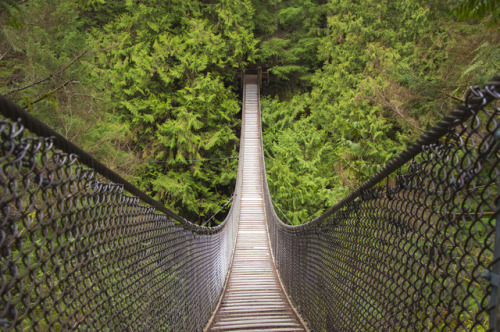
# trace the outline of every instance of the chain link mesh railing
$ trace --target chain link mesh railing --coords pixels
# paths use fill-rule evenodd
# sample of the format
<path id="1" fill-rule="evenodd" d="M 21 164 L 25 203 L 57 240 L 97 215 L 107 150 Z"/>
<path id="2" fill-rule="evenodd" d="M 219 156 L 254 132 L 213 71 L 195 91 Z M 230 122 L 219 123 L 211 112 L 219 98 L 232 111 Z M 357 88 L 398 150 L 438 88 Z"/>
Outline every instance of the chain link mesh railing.
<path id="1" fill-rule="evenodd" d="M 232 208 L 223 224 L 212 228 L 199 227 L 177 216 L 86 154 L 12 103 L 2 97 L 0 101 L 1 112 L 5 117 L 0 119 L 0 250 L 1 254 L 0 269 L 0 330 L 5 331 L 60 331 L 73 330 L 96 331 L 200 331 L 208 321 L 219 300 L 230 264 L 237 227 L 235 218 L 239 215 L 239 198 L 237 185 Z"/>
<path id="2" fill-rule="evenodd" d="M 274 213 L 266 185 L 266 205 L 270 235 L 277 267 L 290 297 L 315 330 L 341 331 L 390 330 L 493 330 L 500 327 L 498 285 L 500 266 L 500 231 L 498 198 L 500 130 L 497 122 L 500 78 L 496 78 L 483 89 L 474 88 L 464 105 L 447 117 L 376 175 L 319 218 L 300 226 L 287 226 Z M 201 330 L 217 305 L 230 262 L 235 235 L 239 203 L 240 172 L 231 211 L 223 224 L 212 229 L 195 226 L 165 208 L 2 97 L 0 107 L 5 116 L 21 120 L 0 119 L 0 228 L 1 271 L 0 292 L 0 326 L 5 330 L 89 330 L 104 331 Z"/>
<path id="3" fill-rule="evenodd" d="M 500 77 L 496 77 L 483 89 L 473 87 L 466 103 L 444 119 L 390 163 L 380 172 L 320 217 L 300 226 L 291 226 L 283 224 L 274 212 L 268 190 L 265 186 L 267 216 L 274 257 L 282 280 L 291 299 L 315 331 L 377 331 L 412 330 L 499 331 L 500 325 L 498 286 L 500 267 L 500 235 L 498 185 L 500 178 L 499 157 L 500 137 L 498 100 L 500 96 Z"/>

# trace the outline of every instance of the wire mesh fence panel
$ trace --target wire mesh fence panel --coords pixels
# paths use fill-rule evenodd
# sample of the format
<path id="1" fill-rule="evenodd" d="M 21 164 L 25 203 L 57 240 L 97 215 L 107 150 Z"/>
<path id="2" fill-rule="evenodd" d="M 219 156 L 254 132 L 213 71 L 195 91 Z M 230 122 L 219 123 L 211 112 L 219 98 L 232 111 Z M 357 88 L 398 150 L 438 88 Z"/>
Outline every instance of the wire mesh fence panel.
<path id="1" fill-rule="evenodd" d="M 384 169 L 323 215 L 308 223 L 298 226 L 289 226 L 281 222 L 275 213 L 268 193 L 266 203 L 268 222 L 275 261 L 288 294 L 315 331 L 459 330 L 480 331 L 500 329 L 498 313 L 498 277 L 500 270 L 500 236 L 498 186 L 500 179 L 499 157 L 500 139 L 498 100 L 500 96 L 500 77 L 496 77 L 485 89 L 473 88 L 465 104 L 448 116 L 390 163 Z"/>
<path id="2" fill-rule="evenodd" d="M 234 204 L 225 222 L 216 228 L 204 228 L 175 221 L 141 199 L 127 192 L 121 184 L 113 182 L 81 163 L 76 155 L 64 152 L 54 147 L 54 137 L 40 137 L 26 129 L 23 121 L 13 121 L 2 118 L 0 122 L 0 210 L 0 274 L 0 328 L 6 331 L 43 331 L 66 330 L 121 331 L 199 331 L 204 327 L 218 303 L 230 263 L 236 231 L 235 218 L 238 204 Z"/>

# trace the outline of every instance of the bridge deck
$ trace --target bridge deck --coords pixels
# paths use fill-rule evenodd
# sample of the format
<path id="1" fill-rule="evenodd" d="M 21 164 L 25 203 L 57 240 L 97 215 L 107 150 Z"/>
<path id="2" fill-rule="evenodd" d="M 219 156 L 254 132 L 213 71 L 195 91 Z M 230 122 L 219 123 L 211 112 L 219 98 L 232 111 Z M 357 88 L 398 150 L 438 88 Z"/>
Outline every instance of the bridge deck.
<path id="1" fill-rule="evenodd" d="M 288 300 L 278 279 L 271 254 L 265 221 L 261 169 L 261 157 L 259 100 L 257 76 L 253 75 L 246 75 L 245 83 L 244 118 L 244 126 L 242 135 L 244 147 L 243 180 L 239 225 L 236 245 L 231 270 L 225 292 L 208 331 L 306 331 Z"/>

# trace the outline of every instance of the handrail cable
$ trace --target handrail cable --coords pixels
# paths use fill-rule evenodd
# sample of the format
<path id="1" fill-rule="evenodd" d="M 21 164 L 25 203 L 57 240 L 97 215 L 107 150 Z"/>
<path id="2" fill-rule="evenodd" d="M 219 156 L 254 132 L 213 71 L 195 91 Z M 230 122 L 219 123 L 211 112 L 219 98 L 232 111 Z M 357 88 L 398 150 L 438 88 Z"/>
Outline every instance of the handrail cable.
<path id="1" fill-rule="evenodd" d="M 273 197 L 269 197 L 273 205 L 273 207 L 277 208 L 278 210 L 284 217 L 288 222 L 289 225 L 293 225 L 293 224 L 287 216 L 280 208 L 272 198 Z"/>
<path id="2" fill-rule="evenodd" d="M 234 196 L 232 195 L 219 210 L 212 215 L 209 219 L 202 224 L 202 226 L 204 226 L 210 221 L 221 211 L 233 200 Z"/>

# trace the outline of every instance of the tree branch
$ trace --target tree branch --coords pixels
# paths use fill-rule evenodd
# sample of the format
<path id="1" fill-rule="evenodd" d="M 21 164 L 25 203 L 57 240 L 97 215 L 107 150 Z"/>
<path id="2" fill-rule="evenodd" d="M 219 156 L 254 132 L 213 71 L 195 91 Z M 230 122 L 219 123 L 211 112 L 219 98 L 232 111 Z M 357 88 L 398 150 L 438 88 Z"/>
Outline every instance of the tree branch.
<path id="1" fill-rule="evenodd" d="M 58 87 L 50 91 L 45 93 L 41 96 L 31 103 L 28 103 L 27 107 L 32 105 L 44 99 L 50 95 L 58 91 L 69 84 L 76 83 L 80 83 L 79 81 L 69 80 L 67 81 Z"/>
<path id="2" fill-rule="evenodd" d="M 464 99 L 454 96 L 446 92 L 442 91 L 439 90 L 439 92 L 450 98 L 459 102 L 460 103 L 464 103 L 465 101 Z"/>
<path id="3" fill-rule="evenodd" d="M 41 80 L 37 81 L 34 82 L 26 86 L 7 92 L 8 95 L 13 94 L 18 92 L 29 88 L 35 85 L 39 84 L 48 80 L 62 73 L 81 58 L 88 53 L 88 49 L 76 57 L 64 67 L 56 73 L 52 73 L 47 77 Z"/>

